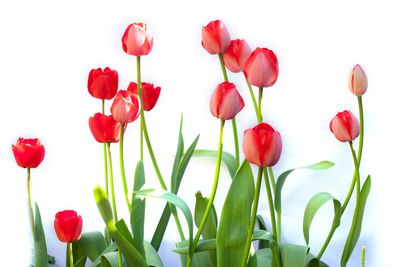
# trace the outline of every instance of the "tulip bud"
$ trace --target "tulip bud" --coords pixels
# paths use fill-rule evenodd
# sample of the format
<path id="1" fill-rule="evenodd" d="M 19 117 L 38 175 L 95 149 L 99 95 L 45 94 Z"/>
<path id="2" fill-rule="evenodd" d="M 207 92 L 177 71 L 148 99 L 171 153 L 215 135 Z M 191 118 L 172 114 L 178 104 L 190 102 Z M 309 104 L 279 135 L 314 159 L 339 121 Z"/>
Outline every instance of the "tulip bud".
<path id="1" fill-rule="evenodd" d="M 252 128 L 249 129 L 244 132 L 243 146 L 243 150 L 245 157 L 247 161 L 256 165 L 260 167 L 272 166 L 276 164 L 279 160 L 282 148 L 282 142 L 281 137 L 279 132 L 274 130 L 269 124 L 263 122 Z"/>
<path id="2" fill-rule="evenodd" d="M 79 240 L 81 236 L 82 230 L 82 217 L 77 215 L 77 212 L 73 210 L 63 210 L 65 211 L 58 212 L 55 216 L 54 226 L 58 239 L 62 242 L 70 243 Z"/>
<path id="3" fill-rule="evenodd" d="M 359 136 L 360 128 L 359 123 L 357 119 L 353 114 L 353 113 L 347 110 L 345 110 L 345 111 L 337 113 L 337 115 L 331 120 L 330 125 L 330 129 L 331 131 L 338 140 L 342 142 L 346 142 L 351 141 L 355 139 Z"/>
<path id="4" fill-rule="evenodd" d="M 159 87 L 154 87 L 154 85 L 149 83 L 141 82 L 142 88 L 142 98 L 143 108 L 146 112 L 152 110 L 155 105 L 156 104 L 159 97 L 161 88 Z M 127 90 L 131 92 L 136 95 L 138 95 L 138 90 L 137 85 L 135 82 L 131 82 L 128 87 Z"/>
<path id="5" fill-rule="evenodd" d="M 235 40 L 231 40 L 230 45 L 224 53 L 223 56 L 224 61 L 225 65 L 231 72 L 236 73 L 242 71 L 243 71 L 245 64 L 247 61 L 251 53 L 251 50 L 249 46 L 245 40 L 242 40 L 239 39 Z"/>
<path id="6" fill-rule="evenodd" d="M 121 123 L 115 121 L 112 115 L 105 115 L 97 112 L 94 116 L 89 118 L 89 126 L 92 134 L 96 141 L 101 143 L 112 142 L 118 142 L 121 128 Z"/>
<path id="7" fill-rule="evenodd" d="M 96 98 L 101 99 L 112 99 L 115 95 L 117 91 L 118 87 L 118 72 L 107 67 L 103 70 L 100 68 L 96 69 L 92 69 L 89 74 L 88 81 L 88 90 L 91 95 Z"/>
<path id="8" fill-rule="evenodd" d="M 228 47 L 230 43 L 230 36 L 228 31 L 223 22 L 219 20 L 211 21 L 207 26 L 203 26 L 202 31 L 202 46 L 211 54 L 220 54 L 225 52 Z"/>
<path id="9" fill-rule="evenodd" d="M 357 96 L 361 96 L 367 91 L 368 83 L 367 77 L 364 71 L 361 66 L 357 64 L 353 68 L 349 76 L 349 88 L 352 93 Z"/>
<path id="10" fill-rule="evenodd" d="M 109 229 L 114 230 L 115 230 L 115 227 L 113 223 L 113 214 L 109 200 L 106 194 L 103 189 L 99 186 L 94 187 L 94 197 L 99 211 L 103 220 L 106 224 Z"/>
<path id="11" fill-rule="evenodd" d="M 242 110 L 244 106 L 244 102 L 242 98 L 237 90 L 235 84 L 228 82 L 223 82 L 218 85 L 214 91 L 211 97 L 210 106 L 210 110 L 213 116 L 224 120 L 228 120 L 233 118 Z"/>
<path id="12" fill-rule="evenodd" d="M 151 31 L 145 23 L 133 23 L 128 26 L 122 38 L 122 43 L 123 49 L 127 54 L 137 56 L 141 56 L 146 55 L 152 50 L 153 44 L 153 37 Z"/>
<path id="13" fill-rule="evenodd" d="M 41 143 L 39 139 L 35 138 L 33 139 L 29 139 L 19 138 L 16 144 L 12 146 L 12 150 L 16 161 L 18 165 L 23 168 L 34 168 L 38 167 L 41 162 L 43 161 L 45 153 L 45 148 Z"/>
<path id="14" fill-rule="evenodd" d="M 139 102 L 137 96 L 126 90 L 120 90 L 115 97 L 111 107 L 111 112 L 114 119 L 118 122 L 124 124 L 129 123 L 136 120 L 139 115 Z"/>
<path id="15" fill-rule="evenodd" d="M 269 87 L 275 84 L 278 77 L 279 71 L 278 65 L 277 58 L 273 51 L 266 48 L 257 48 L 252 52 L 247 61 L 244 68 L 244 72 L 247 80 L 253 85 L 259 87 Z"/>

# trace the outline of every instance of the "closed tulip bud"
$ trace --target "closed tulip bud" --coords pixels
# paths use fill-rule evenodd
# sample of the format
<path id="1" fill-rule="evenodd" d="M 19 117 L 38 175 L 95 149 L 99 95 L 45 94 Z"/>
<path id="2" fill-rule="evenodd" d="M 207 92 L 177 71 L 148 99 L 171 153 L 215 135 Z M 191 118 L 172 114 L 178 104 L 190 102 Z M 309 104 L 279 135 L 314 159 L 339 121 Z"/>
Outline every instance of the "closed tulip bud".
<path id="1" fill-rule="evenodd" d="M 103 70 L 100 68 L 96 69 L 92 69 L 89 74 L 88 81 L 88 90 L 91 95 L 96 98 L 101 99 L 112 99 L 115 95 L 117 91 L 118 87 L 118 72 L 107 67 Z"/>
<path id="2" fill-rule="evenodd" d="M 230 43 L 230 36 L 228 31 L 223 22 L 219 20 L 211 21 L 207 26 L 203 26 L 202 31 L 202 46 L 211 54 L 217 54 L 224 53 L 228 47 Z"/>
<path id="3" fill-rule="evenodd" d="M 23 168 L 34 168 L 38 167 L 41 162 L 43 161 L 45 153 L 45 147 L 41 144 L 40 140 L 36 138 L 30 139 L 18 138 L 17 143 L 12 145 L 12 150 L 16 161 L 18 165 Z"/>
<path id="4" fill-rule="evenodd" d="M 342 142 L 346 142 L 351 141 L 355 139 L 359 136 L 360 128 L 359 123 L 357 119 L 353 114 L 353 113 L 347 110 L 345 110 L 345 111 L 337 113 L 337 115 L 331 120 L 330 125 L 330 129 L 331 131 L 338 140 Z"/>
<path id="5" fill-rule="evenodd" d="M 72 210 L 63 210 L 65 211 L 58 212 L 55 216 L 54 226 L 58 239 L 62 242 L 70 243 L 79 240 L 81 236 L 82 230 L 82 216 L 78 215 L 76 211 Z"/>
<path id="6" fill-rule="evenodd" d="M 231 72 L 236 73 L 242 71 L 243 71 L 245 65 L 251 53 L 251 50 L 249 46 L 245 40 L 242 40 L 239 39 L 235 40 L 231 40 L 230 45 L 224 53 L 223 56 L 224 61 L 225 65 Z"/>
<path id="7" fill-rule="evenodd" d="M 223 82 L 218 85 L 214 91 L 211 97 L 210 104 L 210 110 L 213 116 L 225 120 L 229 120 L 233 118 L 242 110 L 244 106 L 244 102 L 242 98 L 237 90 L 235 84 L 228 82 Z"/>
<path id="8" fill-rule="evenodd" d="M 281 137 L 279 132 L 274 130 L 269 124 L 262 122 L 253 128 L 249 129 L 244 132 L 243 146 L 243 150 L 245 157 L 247 161 L 256 165 L 260 167 L 272 166 L 276 164 L 279 160 L 282 148 L 282 142 Z"/>
<path id="9" fill-rule="evenodd" d="M 352 93 L 357 96 L 361 96 L 367 91 L 368 83 L 367 77 L 364 71 L 361 66 L 357 64 L 358 65 L 355 65 L 351 72 L 349 76 L 349 88 Z"/>
<path id="10" fill-rule="evenodd" d="M 153 44 L 153 37 L 151 31 L 145 23 L 133 23 L 128 26 L 123 35 L 122 39 L 122 43 L 123 49 L 127 54 L 137 56 L 141 56 L 146 55 L 152 50 Z"/>
<path id="11" fill-rule="evenodd" d="M 94 116 L 89 118 L 89 126 L 92 134 L 96 141 L 101 143 L 112 142 L 118 142 L 121 128 L 121 123 L 115 121 L 112 115 L 105 115 L 97 112 Z"/>
<path id="12" fill-rule="evenodd" d="M 259 87 L 269 87 L 275 84 L 278 77 L 279 71 L 278 63 L 277 58 L 273 51 L 266 48 L 256 48 L 250 55 L 245 65 L 244 70 L 245 75 L 247 80 L 253 85 Z"/>
<path id="13" fill-rule="evenodd" d="M 130 92 L 126 90 L 120 90 L 115 97 L 111 107 L 111 112 L 114 120 L 123 124 L 129 123 L 137 119 L 139 115 L 139 102 L 137 96 Z"/>
<path id="14" fill-rule="evenodd" d="M 143 108 L 145 111 L 149 111 L 153 109 L 153 108 L 156 104 L 159 97 L 161 88 L 159 87 L 154 87 L 154 85 L 149 83 L 141 82 L 142 88 L 142 98 Z M 137 85 L 135 82 L 131 82 L 129 85 L 127 90 L 131 92 L 136 95 L 138 95 L 138 90 Z"/>

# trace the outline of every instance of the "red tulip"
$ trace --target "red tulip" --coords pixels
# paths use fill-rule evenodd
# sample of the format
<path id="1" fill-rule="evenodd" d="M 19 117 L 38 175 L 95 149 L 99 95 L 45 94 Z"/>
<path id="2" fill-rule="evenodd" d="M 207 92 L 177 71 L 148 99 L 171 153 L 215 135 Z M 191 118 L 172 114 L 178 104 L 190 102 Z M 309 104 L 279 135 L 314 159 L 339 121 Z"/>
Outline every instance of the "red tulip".
<path id="1" fill-rule="evenodd" d="M 139 104 L 138 97 L 132 93 L 126 90 L 120 90 L 115 97 L 111 107 L 111 112 L 114 119 L 118 122 L 125 124 L 136 120 L 139 115 Z"/>
<path id="2" fill-rule="evenodd" d="M 368 84 L 367 76 L 361 66 L 357 64 L 358 65 L 355 65 L 351 72 L 349 76 L 349 86 L 350 90 L 354 95 L 359 96 L 363 95 L 367 90 Z"/>
<path id="3" fill-rule="evenodd" d="M 278 65 L 277 58 L 273 51 L 266 48 L 258 48 L 252 52 L 245 65 L 244 70 L 245 75 L 248 81 L 253 85 L 259 87 L 268 87 L 274 85 L 277 79 L 279 71 Z"/>
<path id="4" fill-rule="evenodd" d="M 251 53 L 251 50 L 249 46 L 245 40 L 242 40 L 238 39 L 236 40 L 232 40 L 229 47 L 227 49 L 224 53 L 223 56 L 224 62 L 227 68 L 232 72 L 236 73 L 242 71 L 244 68 L 245 64 Z"/>
<path id="5" fill-rule="evenodd" d="M 228 47 L 230 43 L 230 36 L 228 31 L 223 22 L 219 20 L 211 21 L 207 26 L 203 26 L 202 31 L 202 46 L 211 54 L 217 54 L 224 53 Z"/>
<path id="6" fill-rule="evenodd" d="M 19 138 L 16 144 L 12 146 L 12 150 L 16 161 L 19 166 L 23 168 L 36 168 L 43 161 L 45 153 L 45 147 L 41 144 L 39 139 L 35 138 L 33 139 L 29 139 Z"/>
<path id="7" fill-rule="evenodd" d="M 62 242 L 70 243 L 79 240 L 81 236 L 82 228 L 82 217 L 79 215 L 77 215 L 77 212 L 73 210 L 63 210 L 65 211 L 58 212 L 55 216 L 54 226 L 58 239 Z"/>
<path id="8" fill-rule="evenodd" d="M 347 110 L 345 110 L 345 111 L 337 113 L 337 115 L 331 120 L 330 125 L 330 129 L 331 131 L 338 140 L 342 142 L 346 142 L 351 141 L 355 139 L 359 136 L 360 128 L 359 123 L 357 119 L 353 114 L 353 113 Z"/>
<path id="9" fill-rule="evenodd" d="M 88 81 L 88 90 L 91 95 L 96 98 L 103 99 L 112 99 L 115 95 L 117 91 L 118 85 L 118 72 L 107 67 L 103 70 L 100 68 L 96 69 L 92 69 L 89 74 Z"/>
<path id="10" fill-rule="evenodd" d="M 149 28 L 145 23 L 133 23 L 128 26 L 122 38 L 122 43 L 123 49 L 127 54 L 137 56 L 141 56 L 146 55 L 152 50 L 153 44 L 153 37 Z"/>
<path id="11" fill-rule="evenodd" d="M 103 143 L 110 142 L 119 142 L 119 136 L 121 128 L 121 124 L 115 121 L 112 115 L 105 115 L 97 112 L 94 116 L 89 118 L 89 126 L 93 136 L 97 142 Z"/>
<path id="12" fill-rule="evenodd" d="M 274 130 L 269 124 L 262 122 L 253 128 L 249 129 L 244 132 L 243 147 L 244 154 L 247 161 L 256 165 L 260 167 L 272 166 L 276 164 L 279 160 L 282 148 L 282 141 L 279 132 Z"/>
<path id="13" fill-rule="evenodd" d="M 143 108 L 146 112 L 152 110 L 155 105 L 156 104 L 159 97 L 161 88 L 159 87 L 154 87 L 154 85 L 149 83 L 141 82 L 142 88 L 142 98 Z M 136 82 L 131 82 L 129 85 L 127 90 L 131 92 L 136 95 L 138 95 L 138 91 Z"/>
<path id="14" fill-rule="evenodd" d="M 244 106 L 244 102 L 242 98 L 237 90 L 235 84 L 228 82 L 223 82 L 218 85 L 214 91 L 211 97 L 210 106 L 210 110 L 212 114 L 216 117 L 224 120 L 228 120 L 233 118 L 242 110 Z"/>

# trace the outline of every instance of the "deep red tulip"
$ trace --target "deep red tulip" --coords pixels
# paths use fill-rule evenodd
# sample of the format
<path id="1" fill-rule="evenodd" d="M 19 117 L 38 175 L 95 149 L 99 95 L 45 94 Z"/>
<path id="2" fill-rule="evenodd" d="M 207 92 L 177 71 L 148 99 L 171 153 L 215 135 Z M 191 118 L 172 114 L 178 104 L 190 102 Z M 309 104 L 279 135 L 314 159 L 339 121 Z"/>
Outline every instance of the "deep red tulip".
<path id="1" fill-rule="evenodd" d="M 101 99 L 112 99 L 115 95 L 117 91 L 118 87 L 118 74 L 116 70 L 112 70 L 107 67 L 103 70 L 100 68 L 96 69 L 92 69 L 89 74 L 88 81 L 88 90 L 91 95 L 96 98 Z"/>
<path id="2" fill-rule="evenodd" d="M 122 43 L 123 49 L 127 54 L 137 56 L 141 56 L 146 55 L 152 50 L 153 44 L 153 37 L 151 31 L 145 23 L 133 23 L 128 26 L 122 38 Z"/>
<path id="3" fill-rule="evenodd" d="M 114 119 L 118 122 L 125 124 L 136 120 L 139 115 L 139 101 L 137 96 L 130 92 L 126 90 L 120 90 L 115 97 L 111 107 L 111 112 Z"/>
<path id="4" fill-rule="evenodd" d="M 236 73 L 242 71 L 243 71 L 245 64 L 247 61 L 251 53 L 251 50 L 249 46 L 245 40 L 242 40 L 239 39 L 235 40 L 231 40 L 230 45 L 224 53 L 223 56 L 224 62 L 227 68 L 232 72 Z"/>
<path id="5" fill-rule="evenodd" d="M 115 121 L 112 115 L 105 115 L 97 112 L 94 116 L 89 118 L 89 126 L 92 134 L 96 141 L 101 143 L 112 142 L 118 142 L 121 128 L 121 124 L 119 122 Z"/>
<path id="6" fill-rule="evenodd" d="M 228 31 L 223 22 L 219 20 L 211 21 L 207 26 L 203 26 L 202 31 L 202 46 L 211 54 L 217 54 L 224 53 L 228 47 L 230 43 L 230 36 Z"/>
<path id="7" fill-rule="evenodd" d="M 276 164 L 279 160 L 282 148 L 282 142 L 281 137 L 279 132 L 274 130 L 269 124 L 263 122 L 252 128 L 249 129 L 244 132 L 243 147 L 244 154 L 247 161 L 256 165 L 260 167 L 272 166 Z"/>
<path id="8" fill-rule="evenodd" d="M 279 70 L 278 65 L 277 58 L 273 51 L 266 48 L 258 48 L 252 52 L 245 65 L 244 70 L 245 75 L 248 81 L 253 85 L 259 87 L 268 87 L 274 85 L 278 77 Z"/>
<path id="9" fill-rule="evenodd" d="M 19 166 L 23 168 L 34 168 L 38 167 L 41 162 L 43 161 L 45 153 L 45 148 L 41 143 L 39 139 L 35 138 L 34 139 L 30 139 L 18 138 L 17 143 L 12 145 L 12 150 L 16 161 Z"/>
<path id="10" fill-rule="evenodd" d="M 159 97 L 161 88 L 159 87 L 154 87 L 154 85 L 149 83 L 142 82 L 142 98 L 143 108 L 146 112 L 152 110 L 155 105 L 156 104 Z M 131 82 L 129 85 L 127 90 L 131 92 L 136 95 L 138 95 L 138 91 L 136 82 Z"/>
<path id="11" fill-rule="evenodd" d="M 368 83 L 367 77 L 364 71 L 361 66 L 357 64 L 358 65 L 355 65 L 351 72 L 349 76 L 349 88 L 352 93 L 357 96 L 361 96 L 362 95 L 367 91 Z"/>
<path id="12" fill-rule="evenodd" d="M 55 216 L 54 226 L 58 239 L 62 242 L 68 243 L 76 241 L 80 239 L 82 231 L 82 216 L 78 215 L 76 211 L 72 210 L 66 210 L 58 212 Z"/>
<path id="13" fill-rule="evenodd" d="M 351 111 L 345 110 L 345 111 L 337 113 L 337 115 L 331 120 L 330 125 L 330 129 L 331 131 L 338 140 L 342 142 L 346 142 L 351 141 L 355 139 L 359 136 L 360 128 L 359 123 L 357 119 L 353 114 Z"/>
<path id="14" fill-rule="evenodd" d="M 211 97 L 210 104 L 210 110 L 213 116 L 224 120 L 228 120 L 233 118 L 242 110 L 244 106 L 244 102 L 242 98 L 237 90 L 235 84 L 228 82 L 223 82 L 218 85 L 214 91 Z"/>

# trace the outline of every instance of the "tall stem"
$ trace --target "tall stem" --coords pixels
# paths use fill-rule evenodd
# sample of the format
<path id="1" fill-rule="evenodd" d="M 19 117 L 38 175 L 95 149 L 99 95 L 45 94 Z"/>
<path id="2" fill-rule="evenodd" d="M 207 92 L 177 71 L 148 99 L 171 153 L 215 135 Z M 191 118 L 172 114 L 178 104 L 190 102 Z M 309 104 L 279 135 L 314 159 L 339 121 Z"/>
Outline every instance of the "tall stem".
<path id="1" fill-rule="evenodd" d="M 141 73 L 140 56 L 138 56 L 136 57 L 137 75 L 137 83 L 138 93 L 140 104 L 140 160 L 144 161 L 143 160 L 143 118 L 144 114 L 143 109 L 142 90 L 141 77 Z"/>
<path id="2" fill-rule="evenodd" d="M 107 146 L 105 142 L 103 145 L 104 167 L 105 179 L 105 185 L 106 193 L 107 197 L 109 197 L 109 193 L 108 178 L 107 153 Z M 105 101 L 106 100 L 102 99 L 102 113 L 104 116 L 105 112 Z"/>
<path id="3" fill-rule="evenodd" d="M 110 143 L 107 143 L 108 156 L 109 170 L 110 181 L 111 191 L 112 204 L 113 210 L 114 223 L 116 223 L 118 220 L 116 203 L 115 198 L 114 182 L 113 175 L 112 159 L 111 154 Z"/>
<path id="4" fill-rule="evenodd" d="M 333 235 L 336 229 L 332 227 L 326 239 L 317 256 L 315 257 L 318 259 L 320 259 L 325 251 L 330 242 Z"/>
<path id="5" fill-rule="evenodd" d="M 259 198 L 261 185 L 263 168 L 259 166 L 256 184 L 255 192 L 252 209 L 249 225 L 247 233 L 247 236 L 244 249 L 244 252 L 241 265 L 242 267 L 246 267 L 252 239 L 254 228 L 257 213 Z"/>
<path id="6" fill-rule="evenodd" d="M 34 217 L 32 205 L 31 196 L 31 185 L 30 172 L 30 168 L 27 168 L 27 182 L 28 200 L 29 208 L 30 220 L 32 235 L 32 236 L 34 240 Z"/>
<path id="7" fill-rule="evenodd" d="M 193 252 L 196 247 L 201 235 L 206 222 L 208 218 L 210 212 L 213 205 L 213 201 L 214 201 L 218 185 L 220 170 L 222 154 L 223 140 L 223 132 L 225 120 L 221 119 L 220 128 L 218 149 L 216 166 L 215 170 L 214 181 L 210 198 L 207 204 L 207 206 L 202 219 L 195 237 L 193 243 Z"/>
<path id="8" fill-rule="evenodd" d="M 226 69 L 223 58 L 223 55 L 221 54 L 217 55 L 219 56 L 219 60 L 221 68 L 223 75 L 224 81 L 227 81 L 225 82 L 229 81 Z"/>
<path id="9" fill-rule="evenodd" d="M 67 245 L 68 247 L 69 263 L 70 267 L 74 267 L 73 253 L 73 249 L 72 244 L 70 241 Z"/>
<path id="10" fill-rule="evenodd" d="M 262 122 L 263 118 L 262 107 L 262 103 L 263 91 L 263 87 L 259 87 L 258 103 L 259 116 L 259 120 L 258 118 L 259 123 Z"/>
<path id="11" fill-rule="evenodd" d="M 248 87 L 251 97 L 255 112 L 257 117 L 257 121 L 260 122 L 263 120 L 260 117 L 259 110 L 258 108 L 256 99 L 251 85 L 248 80 L 247 80 L 245 76 L 244 76 L 246 81 L 246 83 Z M 244 72 L 242 73 L 244 74 Z"/>
<path id="12" fill-rule="evenodd" d="M 122 124 L 121 127 L 120 133 L 119 150 L 120 168 L 124 193 L 128 208 L 129 212 L 131 211 L 131 205 L 129 200 L 127 184 L 126 179 L 124 163 L 123 145 L 124 139 L 124 132 L 125 124 Z"/>

